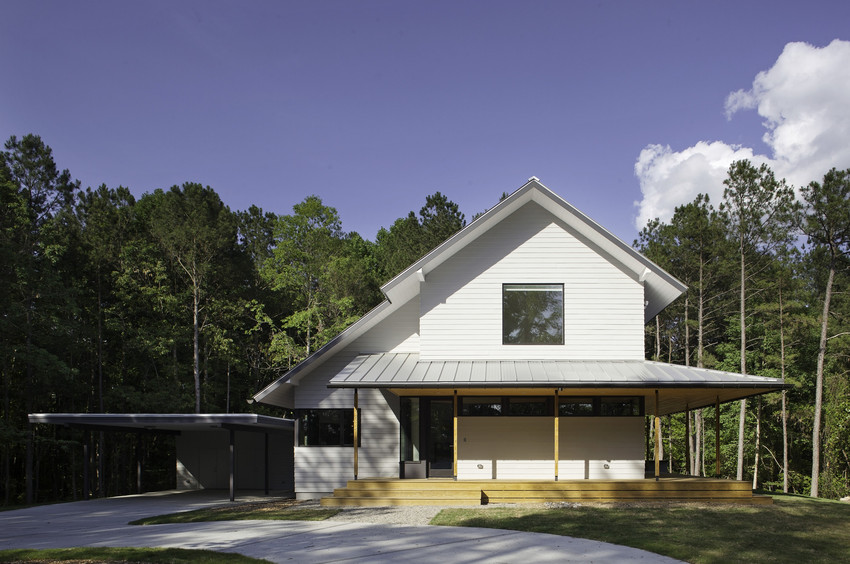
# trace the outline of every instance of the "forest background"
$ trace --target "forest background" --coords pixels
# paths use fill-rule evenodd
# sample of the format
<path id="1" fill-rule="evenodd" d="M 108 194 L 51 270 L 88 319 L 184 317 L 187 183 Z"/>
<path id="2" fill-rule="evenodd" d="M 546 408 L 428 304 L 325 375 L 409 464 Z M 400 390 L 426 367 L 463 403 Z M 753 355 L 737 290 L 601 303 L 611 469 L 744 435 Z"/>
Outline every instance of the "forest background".
<path id="1" fill-rule="evenodd" d="M 381 301 L 380 286 L 467 223 L 457 205 L 439 192 L 426 197 L 423 207 L 379 230 L 374 243 L 344 229 L 336 210 L 317 195 L 308 196 L 284 216 L 253 207 L 232 212 L 212 188 L 191 182 L 144 194 L 137 201 L 125 187 L 82 188 L 67 170 L 59 170 L 49 146 L 33 134 L 8 139 L 0 156 L 0 391 L 0 480 L 3 506 L 23 503 L 28 452 L 32 459 L 36 502 L 81 498 L 82 442 L 93 441 L 96 495 L 130 494 L 136 486 L 135 466 L 126 463 L 140 454 L 144 459 L 146 489 L 173 488 L 173 441 L 154 434 L 136 442 L 114 433 L 92 436 L 49 425 L 32 434 L 26 414 L 43 412 L 120 413 L 226 413 L 250 411 L 282 416 L 282 411 L 245 402 L 254 393 L 275 380 Z M 720 476 L 753 480 L 753 486 L 835 498 L 850 495 L 850 303 L 847 292 L 850 245 L 850 171 L 833 170 L 805 187 L 791 187 L 766 167 L 739 160 L 728 169 L 723 200 L 716 205 L 703 195 L 680 205 L 669 222 L 649 221 L 633 246 L 688 285 L 689 290 L 646 327 L 647 358 L 680 364 L 784 378 L 792 389 L 721 406 Z M 662 445 L 673 472 L 714 476 L 714 408 L 696 411 L 664 418 Z"/>

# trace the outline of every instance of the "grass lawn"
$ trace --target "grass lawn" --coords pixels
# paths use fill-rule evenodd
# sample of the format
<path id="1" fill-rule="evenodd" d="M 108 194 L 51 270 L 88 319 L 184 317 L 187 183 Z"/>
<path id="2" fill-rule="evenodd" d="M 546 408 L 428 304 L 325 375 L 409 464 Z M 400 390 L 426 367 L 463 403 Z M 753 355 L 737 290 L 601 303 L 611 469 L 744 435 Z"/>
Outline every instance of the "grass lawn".
<path id="1" fill-rule="evenodd" d="M 431 525 L 482 527 L 545 533 L 598 540 L 638 548 L 696 564 L 742 562 L 810 563 L 815 562 L 850 562 L 850 504 L 790 495 L 775 495 L 773 506 L 740 506 L 724 504 L 684 504 L 638 503 L 550 508 L 497 507 L 474 509 L 445 509 L 432 520 Z"/>
<path id="2" fill-rule="evenodd" d="M 77 548 L 37 550 L 33 549 L 13 549 L 0 551 L 0 562 L 28 562 L 51 563 L 55 562 L 102 563 L 114 563 L 137 562 L 156 564 L 206 563 L 215 564 L 249 564 L 268 563 L 268 561 L 248 557 L 233 553 L 222 553 L 205 550 L 191 550 L 171 548 L 123 548 L 81 547 Z"/>
<path id="3" fill-rule="evenodd" d="M 324 520 L 338 513 L 339 509 L 328 509 L 309 507 L 300 507 L 300 502 L 291 500 L 251 503 L 222 506 L 145 518 L 128 523 L 132 525 L 146 525 L 176 523 L 185 523 L 211 521 L 251 520 L 285 520 L 318 521 Z"/>

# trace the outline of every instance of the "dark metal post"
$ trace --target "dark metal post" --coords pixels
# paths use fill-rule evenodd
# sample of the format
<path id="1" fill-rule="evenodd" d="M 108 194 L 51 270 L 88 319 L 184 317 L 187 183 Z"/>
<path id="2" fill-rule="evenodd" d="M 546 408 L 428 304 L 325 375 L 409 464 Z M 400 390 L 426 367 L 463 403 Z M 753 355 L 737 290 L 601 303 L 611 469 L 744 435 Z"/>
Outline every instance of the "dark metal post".
<path id="1" fill-rule="evenodd" d="M 264 484 L 265 488 L 264 492 L 267 497 L 269 494 L 269 435 L 266 431 L 264 434 L 264 449 L 265 465 Z"/>
<path id="2" fill-rule="evenodd" d="M 83 449 L 83 499 L 86 500 L 90 499 L 90 485 L 89 481 L 90 479 L 89 475 L 90 465 L 89 442 L 89 434 L 87 431 L 84 436 Z"/>
<path id="3" fill-rule="evenodd" d="M 229 450 L 230 454 L 230 480 L 229 484 L 230 490 L 230 500 L 232 503 L 235 499 L 235 482 L 234 478 L 235 472 L 235 431 L 232 429 L 229 430 L 230 440 Z"/>
<path id="4" fill-rule="evenodd" d="M 142 493 L 142 460 L 143 456 L 142 447 L 142 438 L 141 434 L 138 434 L 136 444 L 137 479 L 136 481 L 137 491 L 138 495 Z"/>
<path id="5" fill-rule="evenodd" d="M 32 424 L 28 424 L 29 430 L 26 445 L 26 501 L 27 505 L 33 504 L 33 435 L 34 431 L 33 430 Z"/>

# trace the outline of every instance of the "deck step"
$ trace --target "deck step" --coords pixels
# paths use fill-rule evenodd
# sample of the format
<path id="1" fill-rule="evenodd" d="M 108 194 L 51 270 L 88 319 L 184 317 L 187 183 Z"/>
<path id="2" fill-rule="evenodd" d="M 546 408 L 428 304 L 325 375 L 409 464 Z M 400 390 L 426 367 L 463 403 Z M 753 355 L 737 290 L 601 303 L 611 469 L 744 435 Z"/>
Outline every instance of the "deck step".
<path id="1" fill-rule="evenodd" d="M 772 497 L 754 495 L 749 482 L 704 478 L 673 478 L 658 480 L 566 480 L 558 481 L 536 480 L 482 480 L 418 479 L 404 480 L 384 478 L 362 478 L 347 482 L 346 487 L 335 489 L 333 495 L 321 499 L 322 506 L 470 505 L 492 503 L 599 502 L 665 501 L 752 504 L 772 504 Z"/>

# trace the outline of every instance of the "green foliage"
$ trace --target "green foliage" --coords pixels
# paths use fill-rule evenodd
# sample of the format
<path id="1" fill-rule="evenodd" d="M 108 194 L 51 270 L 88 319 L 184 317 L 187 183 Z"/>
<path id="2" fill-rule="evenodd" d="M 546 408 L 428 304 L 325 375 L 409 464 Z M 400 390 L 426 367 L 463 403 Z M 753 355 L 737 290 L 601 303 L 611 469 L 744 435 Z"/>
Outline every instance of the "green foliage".
<path id="1" fill-rule="evenodd" d="M 458 205 L 439 192 L 426 197 L 426 203 L 420 210 L 418 218 L 412 210 L 406 217 L 397 219 L 389 229 L 381 228 L 376 237 L 376 255 L 380 272 L 380 282 L 386 282 L 404 270 L 466 225 L 465 217 L 459 210 Z"/>
<path id="2" fill-rule="evenodd" d="M 138 562 L 150 564 L 171 564 L 194 563 L 225 564 L 248 564 L 267 563 L 268 561 L 249 557 L 236 553 L 228 553 L 205 550 L 169 548 L 82 547 L 81 547 L 58 549 L 12 549 L 0 551 L 0 562 L 13 562 L 17 563 L 28 562 L 61 562 L 65 561 L 76 562 Z"/>
<path id="3" fill-rule="evenodd" d="M 445 509 L 432 520 L 431 525 L 483 527 L 543 533 L 591 539 L 637 548 L 693 563 L 759 562 L 837 562 L 850 560 L 850 504 L 793 496 L 774 496 L 774 506 L 738 506 L 726 504 L 707 504 L 643 503 L 569 507 L 544 510 L 527 508 Z"/>

